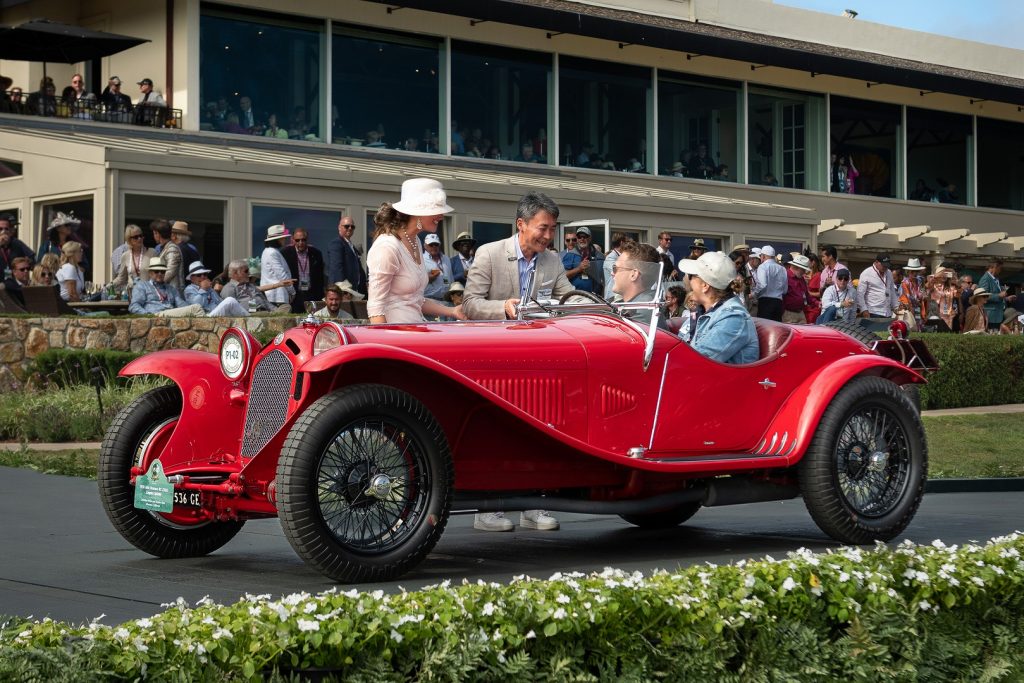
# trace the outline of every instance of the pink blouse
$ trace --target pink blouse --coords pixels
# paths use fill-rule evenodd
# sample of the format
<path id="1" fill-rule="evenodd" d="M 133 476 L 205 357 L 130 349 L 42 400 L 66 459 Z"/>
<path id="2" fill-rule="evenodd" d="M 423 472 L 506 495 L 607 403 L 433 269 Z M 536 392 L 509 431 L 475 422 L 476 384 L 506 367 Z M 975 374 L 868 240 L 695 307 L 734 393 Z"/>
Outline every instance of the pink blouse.
<path id="1" fill-rule="evenodd" d="M 416 323 L 424 321 L 422 310 L 424 291 L 428 281 L 427 273 L 421 264 L 416 263 L 409 251 L 394 235 L 386 234 L 375 239 L 367 255 L 368 277 L 368 290 L 367 313 L 370 317 L 383 315 L 388 323 Z"/>

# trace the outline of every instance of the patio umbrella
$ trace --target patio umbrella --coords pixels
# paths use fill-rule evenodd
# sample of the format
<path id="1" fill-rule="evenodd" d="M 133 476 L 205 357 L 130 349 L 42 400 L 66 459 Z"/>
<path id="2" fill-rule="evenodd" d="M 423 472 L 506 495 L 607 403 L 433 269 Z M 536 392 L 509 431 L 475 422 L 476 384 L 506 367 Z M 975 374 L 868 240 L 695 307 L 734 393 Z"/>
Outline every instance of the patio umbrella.
<path id="1" fill-rule="evenodd" d="M 43 62 L 45 75 L 47 62 L 66 63 L 70 64 L 113 55 L 150 40 L 99 31 L 42 19 L 37 19 L 17 25 L 0 27 L 0 59 Z"/>

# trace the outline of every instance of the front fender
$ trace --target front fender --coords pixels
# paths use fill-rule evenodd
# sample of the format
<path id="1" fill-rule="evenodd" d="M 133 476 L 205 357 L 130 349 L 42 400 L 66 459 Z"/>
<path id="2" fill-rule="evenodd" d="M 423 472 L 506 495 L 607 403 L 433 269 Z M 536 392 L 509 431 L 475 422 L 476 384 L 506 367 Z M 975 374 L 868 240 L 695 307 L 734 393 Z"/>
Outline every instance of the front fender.
<path id="1" fill-rule="evenodd" d="M 244 418 L 244 404 L 229 397 L 235 385 L 223 376 L 217 354 L 192 350 L 166 350 L 145 355 L 127 364 L 119 373 L 120 377 L 156 375 L 168 378 L 177 385 L 183 399 L 181 416 L 160 458 L 166 473 L 173 474 L 179 466 L 189 463 L 220 463 L 234 460 L 239 452 Z"/>
<path id="2" fill-rule="evenodd" d="M 790 395 L 766 431 L 754 454 L 765 456 L 786 456 L 789 466 L 797 463 L 803 456 L 809 446 L 821 417 L 827 406 L 842 387 L 855 376 L 870 375 L 888 379 L 900 385 L 915 383 L 926 383 L 924 377 L 896 361 L 873 354 L 864 354 L 845 357 L 823 367 L 805 379 Z"/>

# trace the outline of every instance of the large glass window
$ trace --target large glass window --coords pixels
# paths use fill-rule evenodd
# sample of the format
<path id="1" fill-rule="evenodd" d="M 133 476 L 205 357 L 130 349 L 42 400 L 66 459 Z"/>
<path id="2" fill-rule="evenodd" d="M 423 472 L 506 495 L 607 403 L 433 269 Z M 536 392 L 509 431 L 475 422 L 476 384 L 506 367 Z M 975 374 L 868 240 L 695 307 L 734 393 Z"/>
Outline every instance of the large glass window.
<path id="1" fill-rule="evenodd" d="M 337 26 L 332 39 L 332 117 L 335 143 L 423 152 L 439 152 L 442 148 L 439 134 L 441 81 L 439 64 L 441 43 L 439 39 Z"/>
<path id="2" fill-rule="evenodd" d="M 200 26 L 200 89 L 202 105 L 200 129 L 232 133 L 315 140 L 324 138 L 320 123 L 320 98 L 321 24 L 273 15 L 252 15 L 203 6 Z"/>
<path id="3" fill-rule="evenodd" d="M 472 236 L 477 242 L 477 246 L 496 241 L 506 239 L 513 234 L 514 228 L 510 222 L 488 221 L 472 221 Z"/>
<path id="4" fill-rule="evenodd" d="M 648 115 L 651 92 L 651 70 L 644 68 L 564 56 L 560 60 L 560 92 L 559 101 L 561 160 L 567 165 L 647 173 L 648 160 Z"/>
<path id="5" fill-rule="evenodd" d="M 1024 124 L 983 118 L 977 118 L 978 147 L 977 164 L 978 201 L 979 206 L 1007 209 L 1024 210 Z"/>
<path id="6" fill-rule="evenodd" d="M 452 154 L 459 155 L 510 159 L 527 162 L 548 163 L 550 156 L 547 133 L 549 126 L 549 93 L 552 74 L 552 55 L 478 44 L 453 41 L 451 58 L 452 80 Z"/>
<path id="7" fill-rule="evenodd" d="M 901 108 L 896 105 L 836 96 L 830 98 L 830 127 L 832 164 L 830 168 L 829 190 L 895 198 L 899 192 L 899 162 Z M 845 177 L 853 177 L 848 186 L 842 182 Z"/>
<path id="8" fill-rule="evenodd" d="M 713 178 L 736 182 L 738 167 L 738 132 L 741 90 L 736 83 L 696 80 L 692 77 L 659 72 L 658 85 L 658 137 L 660 174 L 680 177 Z"/>
<path id="9" fill-rule="evenodd" d="M 907 107 L 907 160 L 908 198 L 917 200 L 944 203 L 965 204 L 967 196 L 968 164 L 972 134 L 971 116 Z"/>
<path id="10" fill-rule="evenodd" d="M 326 259 L 329 243 L 338 237 L 338 225 L 342 212 L 337 210 L 310 209 L 298 207 L 289 207 L 254 205 L 252 211 L 252 246 L 253 256 L 260 256 L 263 250 L 268 227 L 272 225 L 285 225 L 291 234 L 298 228 L 305 228 L 309 237 L 309 246 L 319 249 Z"/>
<path id="11" fill-rule="evenodd" d="M 825 121 L 824 97 L 817 95 L 788 91 L 750 88 L 748 96 L 749 161 L 748 178 L 752 184 L 778 185 L 792 188 L 818 190 L 826 190 Z"/>

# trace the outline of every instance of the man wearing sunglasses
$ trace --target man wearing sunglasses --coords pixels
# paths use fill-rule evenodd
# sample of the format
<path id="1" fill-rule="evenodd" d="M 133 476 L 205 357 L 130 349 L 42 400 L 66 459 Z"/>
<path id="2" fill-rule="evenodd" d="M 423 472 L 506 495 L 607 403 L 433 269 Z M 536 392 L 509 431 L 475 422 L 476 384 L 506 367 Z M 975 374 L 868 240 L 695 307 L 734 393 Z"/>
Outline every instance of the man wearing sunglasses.
<path id="1" fill-rule="evenodd" d="M 30 285 L 31 261 L 26 257 L 16 257 L 11 262 L 10 266 L 11 275 L 6 278 L 3 283 L 6 291 L 11 297 L 23 307 L 25 307 L 25 302 L 21 289 Z"/>
<path id="2" fill-rule="evenodd" d="M 628 241 L 620 247 L 620 254 L 611 269 L 612 275 L 612 291 L 621 297 L 623 302 L 649 302 L 654 300 L 655 292 L 653 288 L 657 280 L 658 267 L 662 257 L 652 245 Z M 649 325 L 652 317 L 652 310 L 636 310 L 627 312 L 625 316 L 643 325 Z"/>
<path id="3" fill-rule="evenodd" d="M 290 271 L 292 278 L 296 280 L 296 287 L 297 293 L 292 302 L 292 312 L 304 312 L 304 301 L 319 301 L 325 297 L 325 261 L 322 252 L 309 244 L 309 235 L 306 228 L 295 228 L 292 238 L 292 244 L 282 249 L 281 253 Z"/>
<path id="4" fill-rule="evenodd" d="M 16 237 L 16 221 L 11 214 L 0 214 L 0 273 L 4 273 L 4 278 L 9 275 L 8 271 L 12 271 L 14 259 L 22 257 L 29 259 L 30 265 L 34 260 L 34 252 Z"/>

